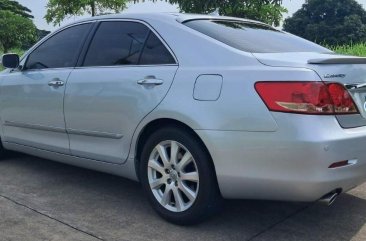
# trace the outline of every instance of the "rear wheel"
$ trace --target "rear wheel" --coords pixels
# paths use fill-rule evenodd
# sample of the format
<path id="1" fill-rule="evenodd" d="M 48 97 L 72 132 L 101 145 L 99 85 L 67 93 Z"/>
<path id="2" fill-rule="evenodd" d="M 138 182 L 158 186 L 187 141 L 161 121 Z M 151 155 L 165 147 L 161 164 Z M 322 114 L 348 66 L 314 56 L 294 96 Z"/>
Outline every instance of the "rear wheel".
<path id="1" fill-rule="evenodd" d="M 179 129 L 171 127 L 159 130 L 151 135 L 148 139 L 143 149 L 140 166 L 140 172 L 141 182 L 146 193 L 153 207 L 158 213 L 162 217 L 171 222 L 178 224 L 193 224 L 201 221 L 215 213 L 220 205 L 221 200 L 214 171 L 210 157 L 205 149 L 194 135 Z"/>
<path id="2" fill-rule="evenodd" d="M 10 153 L 6 150 L 4 148 L 1 142 L 1 139 L 0 141 L 0 160 L 1 160 L 7 157 L 7 154 Z"/>

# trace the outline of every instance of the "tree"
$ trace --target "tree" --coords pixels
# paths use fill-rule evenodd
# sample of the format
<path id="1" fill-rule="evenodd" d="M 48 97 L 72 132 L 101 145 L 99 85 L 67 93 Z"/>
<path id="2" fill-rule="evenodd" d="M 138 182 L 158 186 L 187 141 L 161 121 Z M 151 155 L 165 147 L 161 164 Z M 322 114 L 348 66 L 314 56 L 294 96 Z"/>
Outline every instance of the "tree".
<path id="1" fill-rule="evenodd" d="M 0 11 L 9 11 L 13 13 L 29 19 L 33 19 L 35 17 L 31 14 L 31 10 L 24 6 L 13 0 L 0 0 Z M 28 38 L 28 40 L 22 43 L 21 49 L 27 49 L 31 47 L 34 43 L 34 38 Z M 35 40 L 38 40 L 42 38 L 49 33 L 51 33 L 49 31 L 41 30 L 37 29 L 36 36 L 37 34 L 37 39 Z"/>
<path id="2" fill-rule="evenodd" d="M 45 18 L 48 23 L 52 22 L 56 25 L 61 23 L 63 20 L 69 16 L 78 16 L 87 13 L 91 14 L 93 16 L 97 15 L 98 13 L 101 14 L 106 10 L 111 10 L 117 12 L 123 10 L 126 6 L 127 0 L 49 0 L 47 6 L 47 12 Z"/>
<path id="3" fill-rule="evenodd" d="M 362 42 L 366 40 L 366 11 L 354 0 L 307 0 L 300 10 L 299 10 L 291 17 L 285 20 L 284 25 L 284 30 L 312 41 L 324 44 L 332 45 Z"/>
<path id="4" fill-rule="evenodd" d="M 31 10 L 24 6 L 20 4 L 16 1 L 10 0 L 0 0 L 0 10 L 5 10 L 10 11 L 23 17 L 32 19 L 34 18 L 31 14 Z"/>
<path id="5" fill-rule="evenodd" d="M 7 10 L 0 10 L 0 42 L 5 54 L 12 48 L 19 47 L 25 42 L 36 42 L 36 29 L 33 23 L 30 19 L 26 18 Z"/>
<path id="6" fill-rule="evenodd" d="M 172 4 L 177 4 L 182 12 L 191 13 L 195 13 L 208 14 L 217 11 L 220 15 L 224 15 L 236 17 L 247 18 L 264 22 L 272 25 L 279 26 L 282 19 L 282 14 L 288 11 L 281 5 L 283 0 L 208 0 L 204 1 L 200 0 L 165 0 Z M 138 0 L 133 1 L 138 3 Z"/>

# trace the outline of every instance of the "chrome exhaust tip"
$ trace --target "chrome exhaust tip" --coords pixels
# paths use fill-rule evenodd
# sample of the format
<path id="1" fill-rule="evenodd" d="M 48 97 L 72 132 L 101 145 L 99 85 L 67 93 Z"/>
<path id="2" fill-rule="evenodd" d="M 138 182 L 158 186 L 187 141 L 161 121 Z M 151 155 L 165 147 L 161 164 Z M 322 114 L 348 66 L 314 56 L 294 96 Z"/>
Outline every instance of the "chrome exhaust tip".
<path id="1" fill-rule="evenodd" d="M 327 205 L 328 206 L 332 205 L 337 198 L 339 194 L 340 193 L 334 192 L 327 194 L 320 199 L 319 201 L 323 204 Z"/>

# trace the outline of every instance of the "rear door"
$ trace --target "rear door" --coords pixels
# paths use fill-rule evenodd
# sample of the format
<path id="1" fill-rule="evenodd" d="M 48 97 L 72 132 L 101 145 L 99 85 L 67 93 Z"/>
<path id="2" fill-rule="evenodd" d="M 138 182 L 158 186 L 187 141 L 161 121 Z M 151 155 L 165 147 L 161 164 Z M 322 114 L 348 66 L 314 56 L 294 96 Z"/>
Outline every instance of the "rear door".
<path id="1" fill-rule="evenodd" d="M 176 60 L 162 39 L 144 23 L 137 21 L 104 21 L 100 24 L 80 66 L 72 72 L 68 81 L 65 96 L 65 117 L 67 131 L 69 135 L 71 152 L 74 155 L 101 161 L 116 163 L 123 163 L 127 158 L 133 134 L 139 122 L 161 102 L 171 85 L 178 67 Z"/>

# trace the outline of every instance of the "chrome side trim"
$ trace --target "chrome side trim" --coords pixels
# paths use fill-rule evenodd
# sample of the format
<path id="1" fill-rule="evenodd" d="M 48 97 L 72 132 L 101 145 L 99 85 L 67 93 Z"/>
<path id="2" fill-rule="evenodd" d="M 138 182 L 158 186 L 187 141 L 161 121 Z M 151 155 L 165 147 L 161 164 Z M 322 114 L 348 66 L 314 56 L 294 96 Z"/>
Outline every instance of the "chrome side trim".
<path id="1" fill-rule="evenodd" d="M 55 132 L 62 133 L 66 133 L 66 130 L 63 128 L 57 127 L 45 126 L 41 125 L 24 123 L 11 121 L 5 121 L 4 125 L 7 126 L 23 128 L 29 129 L 33 129 L 38 130 Z"/>
<path id="2" fill-rule="evenodd" d="M 67 130 L 68 135 L 69 134 L 79 135 L 95 137 L 106 138 L 115 139 L 119 139 L 123 138 L 123 136 L 122 134 L 118 134 L 103 132 L 94 131 L 78 130 L 73 129 L 69 128 Z"/>
<path id="3" fill-rule="evenodd" d="M 22 128 L 31 129 L 37 130 L 54 132 L 71 134 L 78 135 L 82 135 L 87 136 L 104 138 L 117 139 L 122 139 L 123 135 L 122 134 L 118 134 L 103 132 L 93 131 L 77 130 L 69 128 L 66 131 L 64 128 L 47 126 L 43 126 L 41 125 L 24 123 L 11 121 L 5 121 L 4 125 L 7 126 Z"/>

